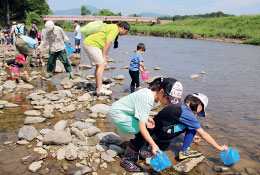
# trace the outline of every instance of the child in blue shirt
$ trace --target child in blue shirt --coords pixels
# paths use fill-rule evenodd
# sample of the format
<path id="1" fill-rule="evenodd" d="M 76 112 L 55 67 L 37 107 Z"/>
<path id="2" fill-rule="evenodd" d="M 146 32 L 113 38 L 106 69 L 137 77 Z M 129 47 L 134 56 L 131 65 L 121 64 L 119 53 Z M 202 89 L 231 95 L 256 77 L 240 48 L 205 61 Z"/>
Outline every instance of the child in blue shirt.
<path id="1" fill-rule="evenodd" d="M 207 132 L 203 130 L 200 124 L 198 118 L 194 115 L 197 115 L 201 117 L 205 117 L 205 109 L 208 103 L 208 97 L 201 93 L 193 93 L 185 97 L 184 102 L 182 106 L 174 105 L 170 105 L 166 107 L 162 110 L 154 117 L 155 127 L 149 129 L 149 133 L 154 136 L 160 141 L 166 141 L 172 139 L 180 134 L 185 132 L 184 142 L 181 150 L 179 153 L 179 159 L 185 159 L 190 157 L 194 157 L 202 155 L 201 152 L 189 149 L 190 146 L 193 141 L 197 143 L 200 142 L 200 137 L 195 135 L 197 133 L 208 143 L 220 151 L 227 150 L 229 148 L 225 145 L 220 146 Z M 143 157 L 147 157 L 151 156 L 148 150 L 142 150 L 140 154 Z M 138 142 L 142 142 L 142 137 Z"/>
<path id="2" fill-rule="evenodd" d="M 141 68 L 141 72 L 148 69 L 144 66 L 143 61 L 142 53 L 143 54 L 145 52 L 146 48 L 144 44 L 143 43 L 139 43 L 137 46 L 137 50 L 134 55 L 130 63 L 129 69 L 129 73 L 131 77 L 132 81 L 130 87 L 131 93 L 135 91 L 135 88 L 138 88 L 140 86 L 139 75 L 140 68 Z"/>

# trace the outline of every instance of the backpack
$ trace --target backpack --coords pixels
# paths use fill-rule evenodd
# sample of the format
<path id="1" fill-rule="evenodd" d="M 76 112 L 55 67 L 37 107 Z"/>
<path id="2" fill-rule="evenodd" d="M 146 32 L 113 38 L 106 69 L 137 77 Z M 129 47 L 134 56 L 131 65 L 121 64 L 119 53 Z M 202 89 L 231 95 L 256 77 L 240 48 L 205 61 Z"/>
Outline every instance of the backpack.
<path id="1" fill-rule="evenodd" d="M 104 28 L 107 24 L 105 23 L 102 22 L 104 21 L 94 21 L 92 22 L 91 22 L 87 24 L 83 27 L 80 29 L 80 32 L 84 34 L 86 36 L 90 35 L 99 31 Z"/>

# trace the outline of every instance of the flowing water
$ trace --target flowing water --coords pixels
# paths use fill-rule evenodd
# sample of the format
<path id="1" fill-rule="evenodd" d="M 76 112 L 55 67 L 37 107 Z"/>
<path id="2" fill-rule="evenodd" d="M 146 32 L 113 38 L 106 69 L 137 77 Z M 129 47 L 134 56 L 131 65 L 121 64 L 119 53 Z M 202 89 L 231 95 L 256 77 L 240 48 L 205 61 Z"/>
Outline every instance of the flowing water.
<path id="1" fill-rule="evenodd" d="M 208 96 L 209 100 L 209 104 L 206 110 L 208 117 L 200 119 L 202 126 L 220 145 L 225 144 L 238 150 L 240 154 L 240 161 L 231 167 L 230 172 L 240 172 L 255 171 L 260 174 L 260 95 L 259 91 L 260 85 L 260 48 L 256 46 L 217 42 L 209 41 L 137 36 L 124 36 L 119 38 L 119 49 L 110 48 L 109 57 L 113 58 L 116 62 L 107 64 L 110 66 L 116 66 L 116 69 L 104 72 L 106 77 L 111 77 L 121 74 L 125 76 L 124 84 L 115 86 L 112 90 L 116 91 L 112 97 L 112 102 L 116 96 L 121 96 L 126 95 L 120 90 L 129 91 L 129 85 L 131 80 L 127 69 L 121 69 L 119 67 L 128 66 L 138 43 L 143 42 L 147 47 L 146 52 L 143 54 L 145 66 L 150 70 L 150 76 L 162 75 L 166 77 L 172 77 L 177 79 L 183 84 L 184 90 L 183 97 L 194 92 L 201 92 Z M 8 140 L 17 140 L 17 133 L 19 129 L 23 124 L 24 117 L 23 112 L 31 107 L 28 102 L 24 100 L 26 95 L 21 94 L 17 94 L 12 96 L 3 98 L 21 105 L 20 109 L 5 110 L 0 119 L 0 132 L 1 143 Z M 14 148 L 1 145 L 0 160 L 0 174 L 16 172 L 22 172 L 25 174 L 30 174 L 20 162 L 21 157 L 32 153 L 32 150 L 22 146 L 14 147 Z M 213 169 L 213 165 L 223 165 L 220 159 L 220 152 L 203 141 L 197 145 L 193 146 L 202 151 L 207 160 L 196 168 L 189 174 L 217 174 Z M 179 138 L 173 139 L 166 152 L 173 164 L 176 164 L 175 155 L 179 152 L 183 138 Z M 35 87 L 48 91 L 62 88 L 56 84 L 64 78 L 65 74 L 54 76 L 54 84 L 43 82 L 34 82 Z M 110 168 L 108 168 L 104 174 L 114 173 L 121 174 L 124 172 L 120 167 L 118 161 Z M 107 120 L 97 125 L 104 130 L 117 132 L 116 128 Z M 60 169 L 60 164 L 50 159 L 48 164 L 51 169 Z M 84 54 L 83 48 L 81 64 L 89 64 L 88 60 Z M 49 122 L 54 123 L 59 120 L 66 119 L 66 116 L 59 116 Z M 74 115 L 78 118 L 84 118 L 86 115 L 76 111 Z M 86 74 L 93 74 L 94 68 L 92 70 L 80 71 Z M 188 77 L 193 74 L 199 74 L 199 78 L 193 79 Z M 161 172 L 163 174 L 172 174 L 171 170 Z M 72 33 L 67 33 L 74 44 Z M 131 136 L 122 136 L 125 140 L 129 140 Z M 160 71 L 155 71 L 153 67 L 159 67 Z M 49 174 L 59 174 L 57 170 Z M 200 74 L 203 70 L 207 74 Z M 42 123 L 39 127 L 44 127 Z M 11 160 L 19 159 L 15 162 Z"/>

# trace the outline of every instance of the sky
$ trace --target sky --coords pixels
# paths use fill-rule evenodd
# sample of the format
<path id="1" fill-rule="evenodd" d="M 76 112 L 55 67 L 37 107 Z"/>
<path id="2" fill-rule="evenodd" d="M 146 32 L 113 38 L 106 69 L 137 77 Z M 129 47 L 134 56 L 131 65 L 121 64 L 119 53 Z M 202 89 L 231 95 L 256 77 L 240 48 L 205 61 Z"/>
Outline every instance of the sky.
<path id="1" fill-rule="evenodd" d="M 108 9 L 113 12 L 117 13 L 121 12 L 124 17 L 130 14 L 138 14 L 144 12 L 150 12 L 169 15 L 171 16 L 176 15 L 189 15 L 202 14 L 214 12 L 221 11 L 228 14 L 238 15 L 243 15 L 260 14 L 260 0 L 47 0 L 48 3 L 52 11 L 59 10 L 66 10 L 75 8 L 79 8 L 83 5 L 90 5 L 95 7 L 99 9 Z"/>

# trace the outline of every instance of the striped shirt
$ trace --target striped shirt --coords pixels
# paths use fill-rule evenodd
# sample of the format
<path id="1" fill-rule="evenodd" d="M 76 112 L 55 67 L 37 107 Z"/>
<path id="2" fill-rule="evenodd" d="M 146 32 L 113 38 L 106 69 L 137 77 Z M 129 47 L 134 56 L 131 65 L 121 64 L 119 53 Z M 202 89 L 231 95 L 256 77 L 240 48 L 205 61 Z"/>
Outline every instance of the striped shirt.
<path id="1" fill-rule="evenodd" d="M 154 96 L 151 90 L 146 88 L 142 89 L 128 95 L 113 103 L 111 107 L 110 106 L 109 114 L 112 120 L 117 126 L 121 134 L 135 134 L 139 132 L 139 121 L 140 121 L 146 124 L 149 116 L 149 114 L 153 106 L 154 102 Z"/>

